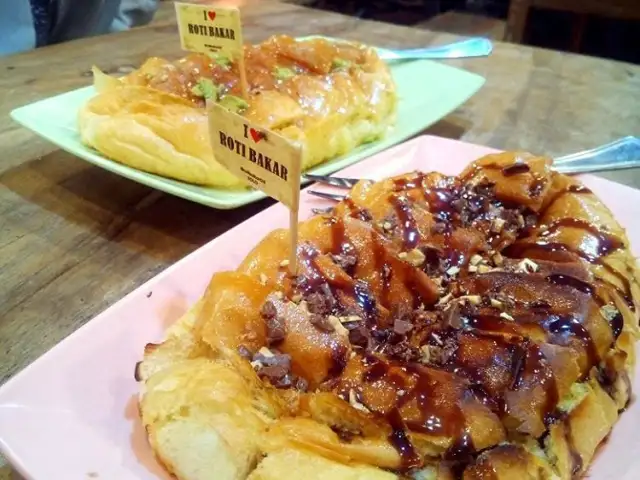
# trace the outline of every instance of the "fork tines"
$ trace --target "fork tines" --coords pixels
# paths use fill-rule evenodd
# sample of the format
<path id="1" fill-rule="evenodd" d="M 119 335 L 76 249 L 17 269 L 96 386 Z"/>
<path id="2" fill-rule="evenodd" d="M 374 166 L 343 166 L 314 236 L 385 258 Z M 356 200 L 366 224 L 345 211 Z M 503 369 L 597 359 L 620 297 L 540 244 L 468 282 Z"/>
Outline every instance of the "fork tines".
<path id="1" fill-rule="evenodd" d="M 334 201 L 338 201 L 339 202 L 345 199 L 348 196 L 345 194 L 337 194 L 326 192 L 310 190 L 307 190 L 307 193 L 322 198 Z"/>
<path id="2" fill-rule="evenodd" d="M 304 174 L 305 178 L 320 183 L 341 188 L 345 188 L 349 189 L 353 187 L 357 182 L 358 184 L 359 179 L 348 178 L 319 175 L 309 174 Z"/>

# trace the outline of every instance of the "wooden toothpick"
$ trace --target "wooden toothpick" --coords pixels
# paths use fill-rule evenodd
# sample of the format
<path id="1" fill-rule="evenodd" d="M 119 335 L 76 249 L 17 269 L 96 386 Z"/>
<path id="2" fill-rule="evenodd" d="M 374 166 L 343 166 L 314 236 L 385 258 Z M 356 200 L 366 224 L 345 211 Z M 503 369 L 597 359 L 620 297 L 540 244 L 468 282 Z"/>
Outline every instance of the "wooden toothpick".
<path id="1" fill-rule="evenodd" d="M 238 64 L 240 84 L 242 92 L 242 96 L 246 102 L 248 98 L 249 92 L 248 83 L 246 74 L 245 59 L 245 51 L 244 47 L 243 47 L 239 56 Z"/>
<path id="2" fill-rule="evenodd" d="M 290 250 L 289 265 L 289 269 L 291 276 L 297 276 L 297 254 L 298 232 L 298 209 L 290 208 Z"/>

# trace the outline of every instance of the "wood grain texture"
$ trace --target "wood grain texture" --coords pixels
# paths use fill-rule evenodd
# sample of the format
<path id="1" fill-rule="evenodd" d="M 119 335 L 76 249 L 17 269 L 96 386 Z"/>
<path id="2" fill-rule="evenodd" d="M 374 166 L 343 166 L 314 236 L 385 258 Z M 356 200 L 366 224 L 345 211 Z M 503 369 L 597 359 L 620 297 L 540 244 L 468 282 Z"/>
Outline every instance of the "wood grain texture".
<path id="1" fill-rule="evenodd" d="M 89 72 L 92 63 L 111 73 L 136 67 L 152 54 L 175 58 L 181 55 L 174 17 L 166 9 L 152 25 L 109 36 L 81 40 L 0 59 L 0 240 L 0 383 L 7 379 L 121 297 L 174 262 L 270 204 L 268 200 L 231 212 L 218 211 L 163 194 L 112 174 L 61 151 L 12 122 L 7 114 L 14 108 L 91 83 Z M 640 134 L 640 119 L 637 93 L 640 89 L 640 68 L 633 65 L 497 42 L 491 57 L 449 62 L 485 76 L 488 80 L 482 91 L 427 132 L 506 149 L 522 149 L 555 155 L 583 149 L 629 134 Z M 411 47 L 452 41 L 453 35 L 354 19 L 332 13 L 313 11 L 295 5 L 261 1 L 248 3 L 243 12 L 246 41 L 256 42 L 278 33 L 300 35 L 321 33 L 392 47 Z M 605 176 L 635 186 L 640 186 L 640 171 L 634 170 Z"/>

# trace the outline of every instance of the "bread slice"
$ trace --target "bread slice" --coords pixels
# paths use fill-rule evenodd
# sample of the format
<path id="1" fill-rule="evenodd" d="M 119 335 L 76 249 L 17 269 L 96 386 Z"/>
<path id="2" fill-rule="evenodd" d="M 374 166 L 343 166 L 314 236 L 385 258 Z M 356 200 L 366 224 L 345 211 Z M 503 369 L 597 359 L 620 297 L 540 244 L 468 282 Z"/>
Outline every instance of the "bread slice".
<path id="1" fill-rule="evenodd" d="M 291 279 L 285 266 L 288 231 L 279 229 L 266 236 L 233 272 L 216 272 L 199 304 L 169 331 L 162 345 L 148 347 L 138 370 L 142 393 L 141 412 L 151 446 L 165 466 L 181 480 L 220 479 L 322 478 L 342 479 L 411 477 L 432 480 L 573 479 L 585 474 L 598 449 L 630 401 L 640 307 L 638 268 L 624 231 L 603 203 L 575 179 L 551 171 L 551 159 L 514 152 L 483 157 L 457 177 L 416 172 L 376 182 L 360 182 L 331 214 L 312 217 L 299 225 L 299 275 Z"/>
<path id="2" fill-rule="evenodd" d="M 231 189 L 247 187 L 216 161 L 210 148 L 207 115 L 204 105 L 204 96 L 212 96 L 223 104 L 240 112 L 250 121 L 270 129 L 303 145 L 302 171 L 349 152 L 361 145 L 381 138 L 394 123 L 397 101 L 394 82 L 388 67 L 377 55 L 374 49 L 357 44 L 320 39 L 300 41 L 284 36 L 276 36 L 258 45 L 245 47 L 247 75 L 251 90 L 246 102 L 240 98 L 237 65 L 201 54 L 193 54 L 176 62 L 152 57 L 138 70 L 121 79 L 114 79 L 94 68 L 94 82 L 98 93 L 79 110 L 78 124 L 82 142 L 109 158 L 137 169 L 190 183 Z"/>

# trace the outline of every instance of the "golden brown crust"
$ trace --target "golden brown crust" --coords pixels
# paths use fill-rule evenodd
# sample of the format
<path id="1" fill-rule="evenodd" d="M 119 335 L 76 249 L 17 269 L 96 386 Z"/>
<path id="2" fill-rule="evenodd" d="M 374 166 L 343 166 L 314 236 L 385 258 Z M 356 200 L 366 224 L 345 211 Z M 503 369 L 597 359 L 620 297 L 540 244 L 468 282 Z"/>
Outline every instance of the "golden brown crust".
<path id="1" fill-rule="evenodd" d="M 205 55 L 192 55 L 176 63 L 156 58 L 150 59 L 137 71 L 118 81 L 94 69 L 95 84 L 98 94 L 87 102 L 79 112 L 78 123 L 82 141 L 111 159 L 144 171 L 196 184 L 228 188 L 239 188 L 244 184 L 215 161 L 209 145 L 207 117 L 201 98 L 191 93 L 200 77 L 193 72 L 218 82 L 229 82 L 235 78 L 232 71 L 224 71 Z M 394 83 L 387 65 L 377 57 L 373 49 L 357 46 L 329 49 L 329 41 L 308 42 L 307 53 L 320 52 L 323 63 L 349 54 L 358 56 L 352 67 L 334 70 L 320 69 L 316 66 L 302 66 L 302 58 L 291 66 L 292 76 L 283 81 L 265 82 L 263 71 L 250 71 L 251 93 L 248 99 L 248 108 L 243 114 L 250 120 L 303 145 L 303 170 L 346 153 L 364 143 L 382 137 L 395 120 L 396 97 Z M 258 52 L 264 55 L 253 62 L 261 65 L 268 59 L 292 62 L 291 57 L 304 49 L 288 37 L 275 37 L 258 46 L 248 47 L 248 63 Z M 228 94 L 238 94 L 236 85 L 219 85 Z"/>
<path id="2" fill-rule="evenodd" d="M 217 463 L 231 467 L 214 478 L 293 478 L 289 472 L 306 471 L 313 478 L 388 478 L 409 473 L 423 479 L 570 479 L 583 474 L 629 400 L 638 330 L 638 270 L 623 230 L 603 203 L 574 179 L 552 172 L 549 159 L 505 152 L 478 160 L 457 178 L 433 174 L 409 174 L 375 183 L 360 182 L 329 217 L 316 216 L 300 224 L 300 272 L 295 279 L 288 278 L 285 263 L 288 238 L 286 230 L 273 231 L 248 255 L 236 271 L 215 274 L 195 314 L 185 318 L 162 345 L 147 352 L 141 369 L 146 389 L 141 406 L 153 448 L 166 466 L 184 480 L 212 478 L 191 472 L 199 458 L 176 456 L 181 444 L 163 442 L 157 426 L 193 419 L 193 426 L 224 439 L 224 449 L 211 440 L 194 440 L 184 451 L 206 451 Z M 202 396 L 204 391 L 211 397 L 232 395 L 242 415 L 236 418 L 224 407 Z M 159 417 L 158 410 L 187 414 Z M 210 464 L 201 464 L 199 472 L 212 472 Z"/>

